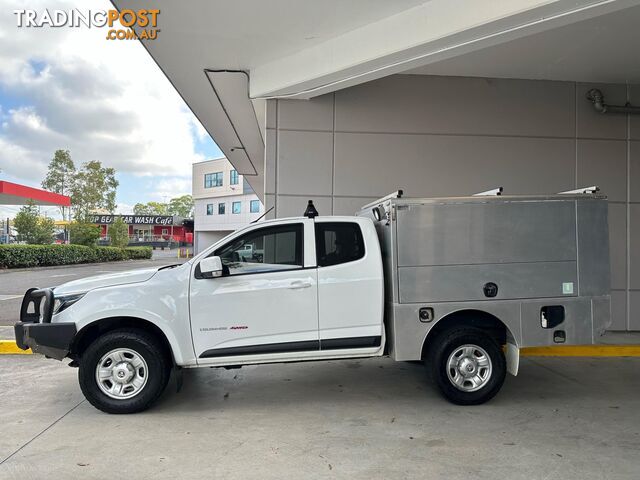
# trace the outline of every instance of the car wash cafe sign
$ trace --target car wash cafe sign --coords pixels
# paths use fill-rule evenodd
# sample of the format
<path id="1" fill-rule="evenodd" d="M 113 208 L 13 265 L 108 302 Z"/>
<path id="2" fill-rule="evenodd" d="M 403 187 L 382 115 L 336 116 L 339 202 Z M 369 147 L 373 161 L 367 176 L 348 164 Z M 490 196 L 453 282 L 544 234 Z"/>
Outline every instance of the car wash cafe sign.
<path id="1" fill-rule="evenodd" d="M 125 224 L 134 225 L 173 225 L 173 216 L 143 215 L 90 215 L 90 222 L 96 224 L 111 224 L 118 218 L 122 218 Z"/>

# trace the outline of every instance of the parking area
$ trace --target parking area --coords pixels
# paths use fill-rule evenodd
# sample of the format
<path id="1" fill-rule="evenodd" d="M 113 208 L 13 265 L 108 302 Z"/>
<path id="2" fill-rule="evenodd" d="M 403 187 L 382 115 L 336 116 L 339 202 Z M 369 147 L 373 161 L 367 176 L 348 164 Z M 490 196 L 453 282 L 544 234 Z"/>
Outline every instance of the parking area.
<path id="1" fill-rule="evenodd" d="M 519 377 L 508 377 L 502 392 L 490 404 L 474 407 L 457 407 L 442 400 L 426 379 L 422 365 L 375 359 L 245 367 L 239 370 L 205 369 L 185 371 L 183 391 L 176 393 L 174 381 L 155 408 L 140 415 L 119 416 L 103 414 L 84 401 L 76 380 L 77 370 L 37 355 L 0 357 L 0 478 L 100 479 L 107 478 L 262 478 L 349 478 L 358 479 L 397 478 L 622 479 L 637 478 L 640 466 L 639 358 L 524 358 Z"/>
<path id="2" fill-rule="evenodd" d="M 0 326 L 12 326 L 18 319 L 22 298 L 27 289 L 33 287 L 50 287 L 74 280 L 90 276 L 129 270 L 139 268 L 145 268 L 159 266 L 174 263 L 183 263 L 185 259 L 177 258 L 177 250 L 155 250 L 152 259 L 148 260 L 129 261 L 81 265 L 75 265 L 60 267 L 48 267 L 27 269 L 5 270 L 0 270 Z"/>

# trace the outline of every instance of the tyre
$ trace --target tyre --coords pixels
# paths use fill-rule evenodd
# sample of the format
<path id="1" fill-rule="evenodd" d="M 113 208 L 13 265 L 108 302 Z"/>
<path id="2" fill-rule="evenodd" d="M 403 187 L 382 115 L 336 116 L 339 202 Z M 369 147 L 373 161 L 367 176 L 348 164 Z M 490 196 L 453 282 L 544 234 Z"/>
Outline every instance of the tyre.
<path id="1" fill-rule="evenodd" d="M 431 376 L 443 396 L 453 403 L 460 405 L 475 405 L 484 403 L 494 397 L 503 385 L 506 373 L 506 361 L 502 349 L 495 339 L 480 330 L 472 328 L 459 328 L 442 333 L 432 344 L 432 351 L 429 357 L 427 366 L 430 370 Z"/>
<path id="2" fill-rule="evenodd" d="M 140 412 L 147 409 L 160 397 L 168 382 L 171 366 L 170 357 L 157 339 L 149 333 L 141 330 L 128 329 L 109 332 L 97 338 L 83 353 L 80 359 L 78 376 L 81 389 L 87 400 L 95 407 L 105 412 L 115 414 Z"/>

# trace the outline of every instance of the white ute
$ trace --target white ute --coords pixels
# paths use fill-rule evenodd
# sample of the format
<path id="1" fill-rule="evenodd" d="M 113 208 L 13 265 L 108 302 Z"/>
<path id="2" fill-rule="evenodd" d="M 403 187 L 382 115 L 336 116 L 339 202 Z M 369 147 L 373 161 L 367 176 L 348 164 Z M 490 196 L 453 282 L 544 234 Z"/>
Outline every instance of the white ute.
<path id="1" fill-rule="evenodd" d="M 388 356 L 400 361 L 424 360 L 443 395 L 456 404 L 479 404 L 492 398 L 499 391 L 507 371 L 517 373 L 518 347 L 559 343 L 591 343 L 609 319 L 607 206 L 604 197 L 588 194 L 542 197 L 467 197 L 456 199 L 402 199 L 400 192 L 368 205 L 356 216 L 321 217 L 310 202 L 304 217 L 261 221 L 231 234 L 186 263 L 80 279 L 51 289 L 29 289 L 23 301 L 20 320 L 15 327 L 17 345 L 56 359 L 70 358 L 79 369 L 79 382 L 85 396 L 96 408 L 113 414 L 144 411 L 163 393 L 172 368 L 231 367 L 252 364 Z M 585 215 L 590 227 L 583 232 L 581 226 Z"/>

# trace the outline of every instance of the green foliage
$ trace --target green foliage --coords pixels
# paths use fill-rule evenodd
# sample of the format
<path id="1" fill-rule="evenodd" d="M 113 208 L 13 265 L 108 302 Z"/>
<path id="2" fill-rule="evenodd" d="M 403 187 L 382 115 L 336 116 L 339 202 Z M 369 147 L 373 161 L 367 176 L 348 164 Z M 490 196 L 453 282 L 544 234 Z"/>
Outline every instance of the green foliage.
<path id="1" fill-rule="evenodd" d="M 54 232 L 54 224 L 53 220 L 39 215 L 38 210 L 31 200 L 27 205 L 23 206 L 16 215 L 14 221 L 14 226 L 18 234 L 19 241 L 23 241 L 29 244 L 51 244 Z"/>
<path id="2" fill-rule="evenodd" d="M 158 202 L 138 203 L 134 206 L 133 210 L 135 215 L 171 215 L 189 218 L 193 216 L 194 202 L 191 195 L 184 195 L 179 197 L 173 198 L 167 203 Z"/>
<path id="3" fill-rule="evenodd" d="M 110 240 L 111 246 L 119 248 L 123 248 L 127 246 L 129 241 L 129 235 L 128 237 L 129 230 L 128 225 L 123 221 L 121 217 L 117 217 L 112 224 L 109 225 L 108 229 L 108 233 Z"/>
<path id="4" fill-rule="evenodd" d="M 177 197 L 170 200 L 168 207 L 169 215 L 173 215 L 187 218 L 191 218 L 193 215 L 194 205 L 195 207 L 194 201 L 191 195 L 182 195 L 184 196 Z"/>
<path id="5" fill-rule="evenodd" d="M 169 215 L 168 209 L 168 205 L 164 203 L 151 201 L 145 204 L 141 203 L 136 204 L 133 209 L 135 215 Z"/>
<path id="6" fill-rule="evenodd" d="M 82 245 L 90 247 L 95 246 L 100 236 L 100 227 L 91 223 L 83 222 L 74 222 L 69 225 L 69 239 L 72 244 L 78 245 Z"/>
<path id="7" fill-rule="evenodd" d="M 64 265 L 128 260 L 147 259 L 152 258 L 152 249 L 148 247 L 135 247 L 122 249 L 113 247 L 89 247 L 78 245 L 28 245 L 11 244 L 7 245 L 0 245 L 0 268 L 15 268 Z"/>
<path id="8" fill-rule="evenodd" d="M 74 163 L 68 150 L 56 150 L 54 157 L 49 164 L 47 174 L 41 185 L 46 190 L 60 194 L 67 195 L 71 192 L 76 172 Z M 63 220 L 67 220 L 68 214 L 67 207 L 60 207 Z"/>
<path id="9" fill-rule="evenodd" d="M 102 166 L 101 162 L 97 161 L 91 161 L 83 164 L 81 169 L 77 172 L 71 188 L 72 206 L 75 219 L 81 221 L 85 220 L 89 214 L 102 208 L 112 213 L 116 207 L 115 199 L 116 197 L 116 190 L 119 184 L 115 177 L 115 169 Z"/>

